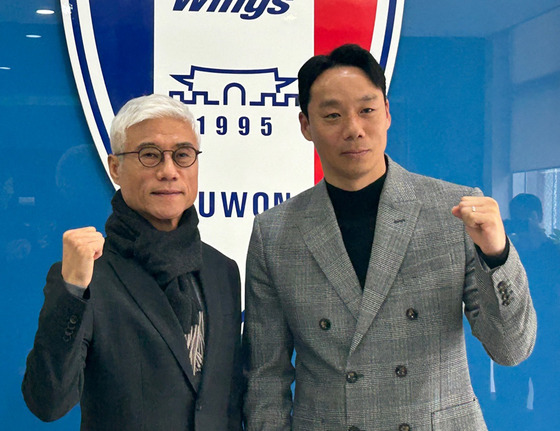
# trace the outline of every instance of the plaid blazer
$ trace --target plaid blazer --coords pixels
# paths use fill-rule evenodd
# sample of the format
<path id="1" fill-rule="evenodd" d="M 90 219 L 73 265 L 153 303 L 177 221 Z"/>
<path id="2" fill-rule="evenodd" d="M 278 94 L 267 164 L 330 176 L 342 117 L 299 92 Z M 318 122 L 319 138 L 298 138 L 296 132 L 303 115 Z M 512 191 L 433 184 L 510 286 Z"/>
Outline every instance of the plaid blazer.
<path id="1" fill-rule="evenodd" d="M 464 341 L 463 314 L 467 317 L 474 335 L 481 341 L 493 360 L 500 364 L 515 365 L 530 355 L 536 338 L 536 318 L 525 273 L 512 244 L 506 264 L 492 270 L 481 260 L 461 221 L 450 213 L 463 195 L 480 195 L 481 191 L 410 173 L 388 158 L 388 174 L 381 194 L 374 238 L 365 286 L 363 291 L 346 251 L 324 181 L 255 218 L 247 259 L 244 344 L 248 358 L 246 369 L 248 380 L 245 408 L 246 430 L 346 430 L 483 431 L 486 426 L 470 380 Z M 293 401 L 290 385 L 295 380 Z M 294 368 L 291 360 L 296 351 Z"/>

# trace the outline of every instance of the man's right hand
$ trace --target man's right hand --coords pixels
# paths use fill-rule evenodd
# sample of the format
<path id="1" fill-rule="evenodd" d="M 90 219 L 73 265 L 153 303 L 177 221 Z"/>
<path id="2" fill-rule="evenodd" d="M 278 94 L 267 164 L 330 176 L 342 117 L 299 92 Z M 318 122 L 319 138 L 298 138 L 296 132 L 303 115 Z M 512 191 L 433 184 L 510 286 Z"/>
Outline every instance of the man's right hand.
<path id="1" fill-rule="evenodd" d="M 82 287 L 87 288 L 91 281 L 93 274 L 94 261 L 102 255 L 104 240 L 104 236 L 93 227 L 86 227 L 67 231 L 63 235 L 63 248 L 62 271 L 62 276 L 65 282 Z"/>

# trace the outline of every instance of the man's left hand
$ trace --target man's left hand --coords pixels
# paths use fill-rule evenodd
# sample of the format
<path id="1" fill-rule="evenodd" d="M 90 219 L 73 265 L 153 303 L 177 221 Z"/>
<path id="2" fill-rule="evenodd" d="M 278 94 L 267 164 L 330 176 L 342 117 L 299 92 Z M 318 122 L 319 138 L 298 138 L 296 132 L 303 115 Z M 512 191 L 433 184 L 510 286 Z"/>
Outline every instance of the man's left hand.
<path id="1" fill-rule="evenodd" d="M 475 243 L 486 256 L 498 256 L 505 250 L 506 244 L 506 236 L 504 227 L 500 213 L 498 203 L 491 197 L 463 196 L 459 204 L 452 208 L 452 214 L 463 221 L 466 227 L 467 232 Z"/>

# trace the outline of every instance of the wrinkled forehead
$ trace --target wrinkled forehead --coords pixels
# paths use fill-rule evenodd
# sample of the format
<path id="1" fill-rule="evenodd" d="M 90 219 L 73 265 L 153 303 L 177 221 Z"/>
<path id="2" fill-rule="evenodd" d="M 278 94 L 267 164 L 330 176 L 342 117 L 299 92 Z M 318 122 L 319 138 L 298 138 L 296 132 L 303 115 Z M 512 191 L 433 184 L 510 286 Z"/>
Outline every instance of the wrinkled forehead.
<path id="1" fill-rule="evenodd" d="M 144 120 L 128 127 L 126 131 L 125 147 L 129 150 L 133 147 L 141 146 L 151 144 L 164 149 L 172 149 L 182 145 L 189 145 L 198 149 L 198 141 L 196 133 L 190 122 L 183 119 L 171 117 L 165 117 L 161 118 L 153 118 Z"/>

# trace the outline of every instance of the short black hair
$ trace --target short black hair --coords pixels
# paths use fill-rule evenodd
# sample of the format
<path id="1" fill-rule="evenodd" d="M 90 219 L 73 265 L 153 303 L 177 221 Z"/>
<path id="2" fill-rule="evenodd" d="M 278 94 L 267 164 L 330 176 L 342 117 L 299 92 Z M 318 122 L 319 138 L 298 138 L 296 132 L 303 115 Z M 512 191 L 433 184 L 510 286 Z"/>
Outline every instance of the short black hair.
<path id="1" fill-rule="evenodd" d="M 299 102 L 301 110 L 306 117 L 308 116 L 308 107 L 310 100 L 310 94 L 311 86 L 322 73 L 329 69 L 340 66 L 352 66 L 361 69 L 371 81 L 373 85 L 381 90 L 386 100 L 386 82 L 383 69 L 368 50 L 364 49 L 356 44 L 346 44 L 335 48 L 329 55 L 317 55 L 309 59 L 300 69 L 298 73 L 298 78 Z"/>
<path id="2" fill-rule="evenodd" d="M 517 220 L 528 220 L 532 212 L 536 213 L 538 221 L 541 222 L 543 217 L 543 212 L 541 200 L 536 195 L 525 193 L 520 193 L 511 200 L 509 204 L 510 218 Z"/>

